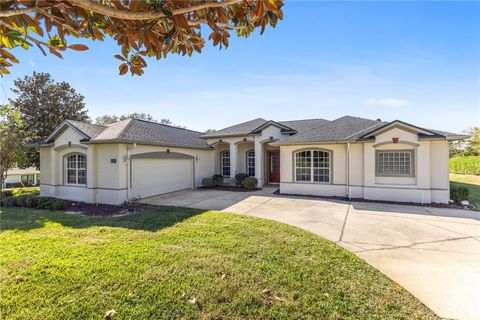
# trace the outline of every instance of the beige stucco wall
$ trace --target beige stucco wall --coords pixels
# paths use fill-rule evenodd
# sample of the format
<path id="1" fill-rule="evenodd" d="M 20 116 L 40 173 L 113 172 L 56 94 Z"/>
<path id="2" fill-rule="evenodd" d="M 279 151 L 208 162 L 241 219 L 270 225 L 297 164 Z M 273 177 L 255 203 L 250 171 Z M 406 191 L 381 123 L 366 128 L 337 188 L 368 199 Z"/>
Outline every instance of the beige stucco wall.
<path id="1" fill-rule="evenodd" d="M 126 172 L 127 170 L 125 161 L 127 154 L 127 146 L 129 149 L 129 155 L 152 152 L 164 152 L 168 149 L 172 152 L 185 154 L 195 158 L 194 166 L 195 180 L 194 178 L 195 183 L 194 187 L 200 187 L 202 179 L 206 177 L 211 177 L 215 171 L 215 167 L 214 154 L 213 150 L 198 149 L 180 148 L 170 147 L 152 146 L 140 145 L 132 146 L 134 145 L 120 144 L 120 156 L 121 158 L 119 162 L 123 163 L 123 167 L 120 171 Z M 127 174 L 121 174 L 119 185 L 126 187 L 127 185 Z"/>
<path id="2" fill-rule="evenodd" d="M 447 203 L 449 199 L 448 154 L 447 141 L 427 141 L 419 140 L 417 135 L 399 128 L 394 128 L 375 137 L 375 141 L 350 144 L 349 169 L 349 176 L 347 181 L 347 144 L 317 144 L 281 146 L 281 184 L 280 189 L 282 193 L 345 197 L 349 194 L 353 198 L 363 198 L 373 200 L 425 203 L 435 202 L 442 203 Z M 333 153 L 333 166 L 332 181 L 328 184 L 305 182 L 295 182 L 294 178 L 293 155 L 297 150 L 318 148 L 328 150 Z M 376 155 L 376 150 L 412 150 L 414 154 L 415 172 L 414 177 L 377 177 L 375 169 Z M 394 137 L 399 139 L 399 143 L 391 143 Z"/>
<path id="3" fill-rule="evenodd" d="M 237 158 L 236 169 L 236 173 L 247 173 L 246 162 L 246 155 L 247 151 L 254 150 L 254 144 L 252 143 L 241 143 L 237 145 Z"/>
<path id="4" fill-rule="evenodd" d="M 79 141 L 84 137 L 74 130 L 69 128 L 60 134 L 52 146 L 41 147 L 40 153 L 41 165 L 41 195 L 71 200 L 112 204 L 122 204 L 128 197 L 128 189 L 127 180 L 128 174 L 127 147 L 130 155 L 134 154 L 169 150 L 175 152 L 191 155 L 195 158 L 195 187 L 201 186 L 202 177 L 214 175 L 214 165 L 213 152 L 209 150 L 138 145 L 128 144 L 83 144 Z M 85 154 L 87 158 L 87 182 L 85 186 L 65 185 L 64 160 L 65 156 L 73 152 Z M 112 163 L 112 159 L 116 159 L 116 163 Z"/>

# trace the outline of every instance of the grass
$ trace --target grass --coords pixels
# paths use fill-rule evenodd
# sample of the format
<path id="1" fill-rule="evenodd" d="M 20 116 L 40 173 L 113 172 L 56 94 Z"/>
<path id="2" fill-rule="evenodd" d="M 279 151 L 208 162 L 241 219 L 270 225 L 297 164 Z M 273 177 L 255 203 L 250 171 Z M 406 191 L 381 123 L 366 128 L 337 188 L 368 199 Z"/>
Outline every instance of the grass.
<path id="1" fill-rule="evenodd" d="M 469 198 L 470 203 L 475 205 L 477 211 L 480 211 L 480 176 L 470 175 L 464 175 L 450 173 L 450 180 L 453 185 L 466 187 L 470 191 Z"/>
<path id="2" fill-rule="evenodd" d="M 13 196 L 28 195 L 39 195 L 40 193 L 40 187 L 36 186 L 38 187 L 33 187 L 13 188 L 3 188 L 2 191 L 12 191 L 13 195 Z"/>
<path id="3" fill-rule="evenodd" d="M 355 256 L 334 244 L 302 230 L 272 221 L 220 212 L 168 207 L 158 207 L 135 215 L 112 218 L 88 217 L 21 208 L 4 210 L 1 215 L 0 249 L 0 318 L 17 319 L 101 319 L 107 310 L 116 310 L 115 319 L 438 319 L 435 315 L 405 290 Z"/>

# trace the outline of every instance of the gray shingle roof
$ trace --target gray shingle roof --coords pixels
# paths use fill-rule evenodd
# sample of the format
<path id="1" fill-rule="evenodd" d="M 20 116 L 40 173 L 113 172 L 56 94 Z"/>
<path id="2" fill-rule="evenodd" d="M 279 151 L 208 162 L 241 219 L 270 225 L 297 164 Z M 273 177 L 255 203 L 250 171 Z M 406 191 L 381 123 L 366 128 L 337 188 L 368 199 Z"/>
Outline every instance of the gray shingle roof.
<path id="1" fill-rule="evenodd" d="M 278 122 L 281 124 L 289 127 L 295 130 L 299 133 L 309 130 L 324 124 L 331 121 L 323 119 L 306 119 L 304 120 L 298 120 L 284 121 Z"/>
<path id="2" fill-rule="evenodd" d="M 288 137 L 278 142 L 280 144 L 292 143 L 313 142 L 344 141 L 353 140 L 359 138 L 369 130 L 385 124 L 384 122 L 361 118 L 348 116 L 345 116 L 340 118 L 323 124 L 306 131 Z"/>
<path id="3" fill-rule="evenodd" d="M 136 119 L 128 119 L 126 120 L 117 122 L 109 126 L 99 135 L 95 138 L 90 140 L 91 143 L 108 142 L 122 142 L 139 143 L 157 145 L 182 147 L 193 148 L 202 148 L 209 149 L 210 147 L 201 137 L 202 133 L 195 131 L 147 121 Z"/>
<path id="4" fill-rule="evenodd" d="M 229 136 L 246 135 L 251 134 L 255 130 L 269 122 L 276 123 L 280 125 L 285 126 L 294 130 L 298 132 L 303 132 L 309 130 L 314 127 L 321 125 L 330 121 L 323 119 L 315 119 L 297 120 L 277 122 L 271 121 L 266 120 L 262 118 L 258 118 L 249 121 L 232 126 L 207 134 L 202 135 L 204 138 L 223 137 Z"/>
<path id="5" fill-rule="evenodd" d="M 254 130 L 261 126 L 267 122 L 267 120 L 261 118 L 257 118 L 252 120 L 235 125 L 218 130 L 214 132 L 202 135 L 204 138 L 217 137 L 233 136 L 240 135 L 245 135 L 249 134 Z"/>
<path id="6" fill-rule="evenodd" d="M 107 127 L 102 125 L 97 125 L 78 121 L 72 120 L 65 121 L 72 125 L 80 131 L 82 132 L 90 138 L 94 138 L 101 134 Z"/>
<path id="7" fill-rule="evenodd" d="M 157 123 L 136 119 L 129 119 L 117 122 L 107 126 L 96 125 L 72 120 L 65 121 L 86 135 L 91 143 L 114 142 L 133 143 L 179 147 L 209 149 L 211 148 L 203 138 L 242 135 L 246 135 L 269 122 L 276 123 L 260 118 L 219 130 L 210 134 L 203 134 L 199 132 Z M 298 132 L 277 142 L 277 144 L 294 144 L 324 142 L 335 142 L 361 140 L 368 138 L 368 135 L 379 129 L 395 122 L 385 122 L 349 116 L 345 116 L 332 121 L 321 119 L 298 120 L 277 122 L 277 124 L 293 129 Z M 436 130 L 422 129 L 431 132 L 436 136 L 456 139 L 464 136 L 458 134 Z M 432 135 L 425 135 L 425 137 L 432 137 Z M 52 135 L 60 129 L 59 127 Z"/>

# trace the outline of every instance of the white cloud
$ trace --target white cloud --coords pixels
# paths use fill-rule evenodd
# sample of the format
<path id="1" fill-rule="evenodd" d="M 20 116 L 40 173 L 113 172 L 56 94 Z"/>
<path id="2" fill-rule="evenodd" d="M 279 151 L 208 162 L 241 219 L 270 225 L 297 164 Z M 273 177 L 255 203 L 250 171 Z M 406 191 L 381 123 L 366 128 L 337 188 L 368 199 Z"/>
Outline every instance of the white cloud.
<path id="1" fill-rule="evenodd" d="M 389 106 L 398 107 L 405 106 L 409 105 L 409 101 L 401 99 L 391 98 L 380 98 L 382 99 L 375 98 L 372 98 L 362 101 L 363 106 L 364 105 L 370 105 Z"/>

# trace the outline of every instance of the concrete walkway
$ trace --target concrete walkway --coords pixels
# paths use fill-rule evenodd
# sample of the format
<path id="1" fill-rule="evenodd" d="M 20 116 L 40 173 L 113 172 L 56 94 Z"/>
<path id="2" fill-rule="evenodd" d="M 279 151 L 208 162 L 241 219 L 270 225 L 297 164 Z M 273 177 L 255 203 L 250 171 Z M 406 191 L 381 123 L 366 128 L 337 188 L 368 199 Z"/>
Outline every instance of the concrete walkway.
<path id="1" fill-rule="evenodd" d="M 285 197 L 272 195 L 274 188 L 266 188 L 261 191 L 253 193 L 245 193 L 201 190 L 187 191 L 146 199 L 151 204 L 185 206 L 206 209 L 213 209 L 260 217 L 282 222 L 304 229 L 336 243 L 354 253 L 404 287 L 441 317 L 449 319 L 480 319 L 480 214 L 469 211 L 423 207 L 321 200 L 296 197 Z"/>

